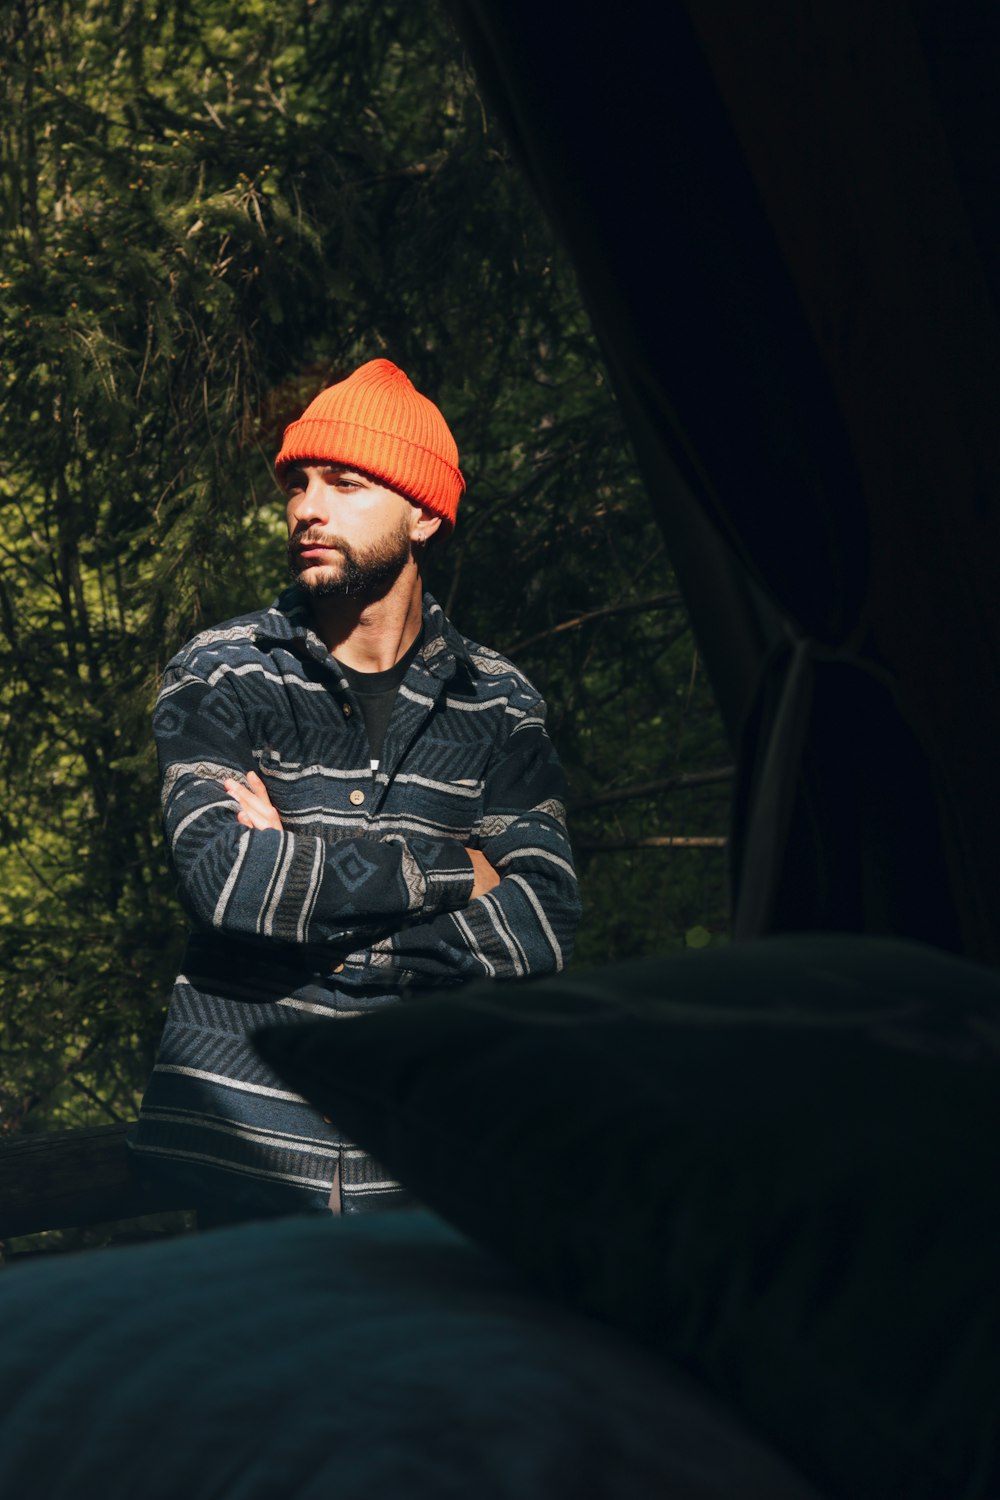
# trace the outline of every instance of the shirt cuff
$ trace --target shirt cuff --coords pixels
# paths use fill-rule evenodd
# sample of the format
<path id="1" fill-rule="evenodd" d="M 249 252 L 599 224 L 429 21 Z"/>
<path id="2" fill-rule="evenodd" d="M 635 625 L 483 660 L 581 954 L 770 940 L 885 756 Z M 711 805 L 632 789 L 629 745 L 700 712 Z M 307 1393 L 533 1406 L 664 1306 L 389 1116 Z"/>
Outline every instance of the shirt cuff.
<path id="1" fill-rule="evenodd" d="M 467 905 L 471 901 L 474 882 L 474 873 L 472 861 L 465 847 L 458 843 L 439 842 L 432 854 L 422 860 L 426 882 L 424 915 L 435 915 L 441 912 L 457 910 Z"/>

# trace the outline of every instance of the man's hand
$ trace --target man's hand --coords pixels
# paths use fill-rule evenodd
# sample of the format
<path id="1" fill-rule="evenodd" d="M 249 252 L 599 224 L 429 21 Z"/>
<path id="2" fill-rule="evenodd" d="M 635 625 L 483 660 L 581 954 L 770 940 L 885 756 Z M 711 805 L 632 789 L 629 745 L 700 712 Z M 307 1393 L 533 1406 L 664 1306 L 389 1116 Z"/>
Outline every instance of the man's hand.
<path id="1" fill-rule="evenodd" d="M 225 779 L 222 784 L 227 793 L 238 803 L 237 821 L 244 826 L 257 830 L 272 829 L 281 831 L 282 825 L 277 811 L 271 802 L 265 784 L 253 770 L 247 773 L 247 786 L 234 779 Z"/>
<path id="2" fill-rule="evenodd" d="M 483 853 L 479 850 L 466 847 L 466 851 L 472 860 L 474 875 L 474 882 L 471 899 L 475 899 L 485 894 L 499 884 L 501 877 Z"/>

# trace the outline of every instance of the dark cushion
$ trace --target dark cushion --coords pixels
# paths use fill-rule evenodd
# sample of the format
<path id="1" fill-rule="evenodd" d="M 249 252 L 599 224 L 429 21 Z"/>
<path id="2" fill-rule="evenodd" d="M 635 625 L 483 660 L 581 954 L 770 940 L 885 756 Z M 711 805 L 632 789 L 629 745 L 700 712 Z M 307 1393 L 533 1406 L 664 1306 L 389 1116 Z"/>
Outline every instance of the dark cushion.
<path id="1" fill-rule="evenodd" d="M 525 1272 L 549 1294 L 607 1319 L 700 1374 L 833 1496 L 957 1500 L 997 1493 L 995 1452 L 1000 1391 L 1000 1078 L 994 1048 L 1000 1025 L 1000 979 L 991 971 L 918 945 L 836 936 L 805 936 L 620 965 L 521 986 L 481 985 L 333 1026 L 320 1022 L 263 1034 L 259 1042 L 266 1059 L 426 1203 Z"/>
<path id="2" fill-rule="evenodd" d="M 395 1213 L 340 1220 L 293 1219 L 193 1235 L 151 1247 L 61 1256 L 0 1274 L 0 1495 L 43 1500 L 489 1500 L 817 1500 L 817 1495 L 705 1394 L 610 1331 L 527 1294 L 515 1276 L 428 1213 Z"/>

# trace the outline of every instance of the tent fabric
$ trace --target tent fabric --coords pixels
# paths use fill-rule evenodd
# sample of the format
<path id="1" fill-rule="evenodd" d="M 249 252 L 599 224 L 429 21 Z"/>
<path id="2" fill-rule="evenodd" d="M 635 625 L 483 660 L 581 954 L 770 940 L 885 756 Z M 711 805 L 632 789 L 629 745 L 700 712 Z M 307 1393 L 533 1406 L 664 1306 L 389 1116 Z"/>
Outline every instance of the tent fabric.
<path id="1" fill-rule="evenodd" d="M 1000 650 L 994 578 L 1000 547 L 1000 466 L 997 211 L 978 159 L 982 131 L 998 123 L 988 69 L 1000 50 L 1000 19 L 986 7 L 867 6 L 860 0 L 781 1 L 763 11 L 720 0 L 573 11 L 542 0 L 452 0 L 452 9 L 487 97 L 572 257 L 739 763 L 731 867 L 737 937 L 812 927 L 917 936 L 989 960 L 1000 959 L 998 825 L 993 765 L 1000 724 L 994 685 Z M 865 719 L 874 702 L 880 742 Z"/>

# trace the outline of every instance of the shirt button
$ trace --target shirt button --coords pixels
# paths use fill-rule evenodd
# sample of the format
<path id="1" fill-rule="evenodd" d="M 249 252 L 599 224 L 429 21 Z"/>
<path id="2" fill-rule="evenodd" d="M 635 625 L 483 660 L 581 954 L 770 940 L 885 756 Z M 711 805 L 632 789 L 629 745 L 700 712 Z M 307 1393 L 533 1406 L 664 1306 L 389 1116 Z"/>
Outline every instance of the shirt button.
<path id="1" fill-rule="evenodd" d="M 351 704 L 345 703 L 342 705 L 343 709 L 343 713 L 345 717 L 350 717 L 352 713 L 352 709 Z"/>
<path id="2" fill-rule="evenodd" d="M 365 801 L 365 793 L 359 789 L 353 789 L 349 795 L 349 800 L 352 805 L 359 806 Z"/>

